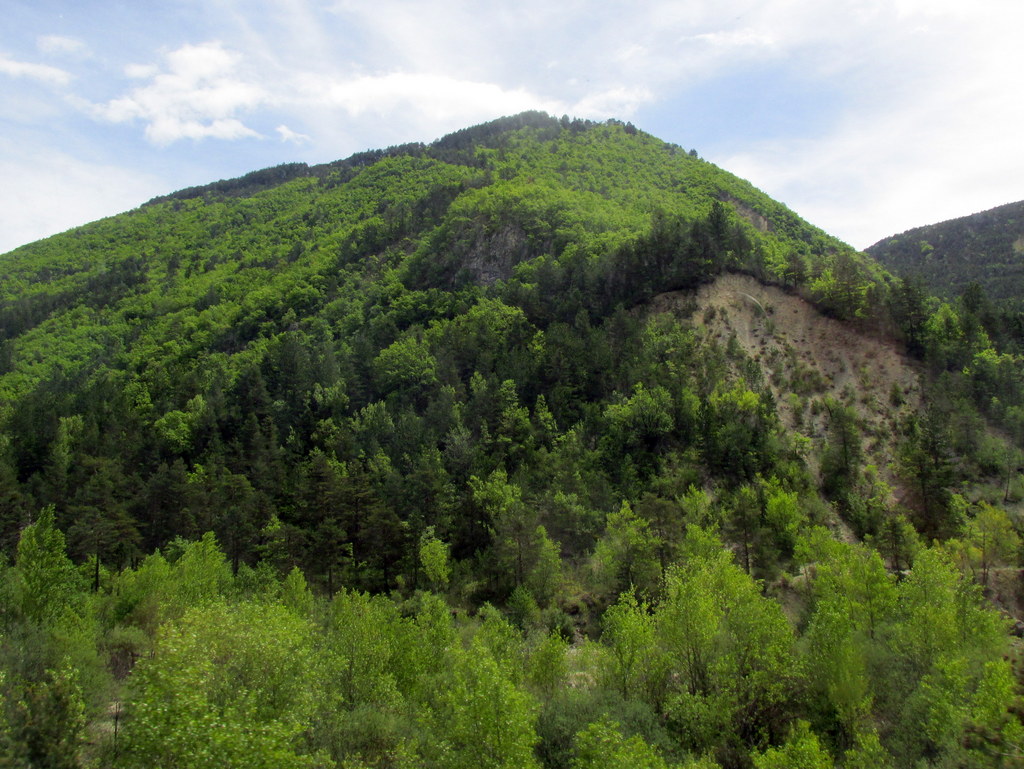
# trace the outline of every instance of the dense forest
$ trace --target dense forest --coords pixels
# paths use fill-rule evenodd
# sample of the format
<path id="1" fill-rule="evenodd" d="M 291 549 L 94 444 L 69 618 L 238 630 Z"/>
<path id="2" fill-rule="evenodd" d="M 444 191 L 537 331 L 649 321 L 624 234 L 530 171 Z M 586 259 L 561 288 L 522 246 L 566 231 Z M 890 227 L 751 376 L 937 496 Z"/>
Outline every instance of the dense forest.
<path id="1" fill-rule="evenodd" d="M 916 228 L 883 240 L 869 247 L 866 252 L 894 273 L 920 279 L 931 293 L 951 298 L 960 296 L 975 282 L 987 296 L 998 303 L 1009 300 L 1016 304 L 1024 293 L 1024 201 L 999 206 L 990 210 L 931 225 Z"/>
<path id="2" fill-rule="evenodd" d="M 1024 590 L 1017 571 L 1024 454 L 1023 330 L 1006 321 L 980 287 L 938 300 L 697 155 L 619 122 L 595 123 L 528 112 L 423 143 L 365 153 L 325 166 L 288 165 L 158 198 L 139 208 L 0 256 L 0 765 L 71 767 L 904 767 L 995 767 L 1024 765 L 1024 716 L 1013 624 Z M 801 339 L 822 328 L 863 352 L 859 363 Z M 879 374 L 882 359 L 899 359 L 900 377 Z"/>

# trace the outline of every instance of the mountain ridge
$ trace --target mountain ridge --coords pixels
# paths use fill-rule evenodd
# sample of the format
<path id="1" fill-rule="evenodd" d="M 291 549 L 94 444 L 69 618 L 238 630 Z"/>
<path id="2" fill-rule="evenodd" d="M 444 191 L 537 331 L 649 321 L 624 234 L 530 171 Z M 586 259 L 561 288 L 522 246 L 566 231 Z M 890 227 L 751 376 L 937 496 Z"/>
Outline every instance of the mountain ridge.
<path id="1" fill-rule="evenodd" d="M 473 165 L 474 156 L 462 157 L 460 151 L 472 146 L 485 145 L 487 141 L 509 131 L 530 126 L 550 125 L 553 118 L 546 113 L 538 111 L 527 111 L 516 115 L 499 118 L 482 124 L 449 133 L 428 144 L 412 142 L 386 148 L 359 151 L 343 159 L 315 165 L 299 162 L 288 162 L 246 173 L 241 176 L 186 188 L 153 198 L 142 205 L 152 205 L 168 201 L 219 195 L 234 197 L 245 197 L 295 179 L 308 177 L 322 178 L 330 174 L 351 172 L 389 157 L 411 156 L 416 157 L 430 156 L 448 161 L 459 160 L 466 165 Z M 579 132 L 599 124 L 594 121 L 563 117 L 558 122 L 561 127 Z"/>
<path id="2" fill-rule="evenodd" d="M 960 295 L 974 282 L 993 300 L 1017 302 L 1024 292 L 1024 201 L 1001 205 L 981 212 L 911 229 L 903 233 L 883 239 L 864 250 L 895 273 L 919 279 L 934 293 L 951 299 Z"/>

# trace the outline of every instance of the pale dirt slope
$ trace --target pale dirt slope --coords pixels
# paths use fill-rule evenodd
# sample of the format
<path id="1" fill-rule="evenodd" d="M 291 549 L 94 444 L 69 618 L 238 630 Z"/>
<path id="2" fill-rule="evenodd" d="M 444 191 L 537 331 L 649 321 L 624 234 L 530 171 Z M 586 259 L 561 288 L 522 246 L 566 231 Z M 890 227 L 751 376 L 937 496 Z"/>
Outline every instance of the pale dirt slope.
<path id="1" fill-rule="evenodd" d="M 827 413 L 823 406 L 825 398 L 831 398 L 856 408 L 865 429 L 867 462 L 876 465 L 886 482 L 897 484 L 891 469 L 898 420 L 903 411 L 916 405 L 919 398 L 919 370 L 897 343 L 858 331 L 852 325 L 823 316 L 810 303 L 777 287 L 763 285 L 751 276 L 727 273 L 694 293 L 672 292 L 655 297 L 648 308 L 654 312 L 692 311 L 689 321 L 725 346 L 733 334 L 746 355 L 760 363 L 785 427 L 810 439 L 807 461 L 816 470 L 817 458 L 827 436 Z"/>

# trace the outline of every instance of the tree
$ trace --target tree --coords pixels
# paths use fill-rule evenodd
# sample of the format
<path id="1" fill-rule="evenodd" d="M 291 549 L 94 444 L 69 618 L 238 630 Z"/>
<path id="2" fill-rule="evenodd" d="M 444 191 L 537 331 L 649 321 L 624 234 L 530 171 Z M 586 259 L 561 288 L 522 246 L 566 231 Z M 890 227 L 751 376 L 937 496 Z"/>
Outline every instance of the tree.
<path id="1" fill-rule="evenodd" d="M 728 519 L 728 529 L 730 537 L 740 545 L 744 570 L 750 575 L 755 564 L 755 558 L 763 548 L 765 538 L 762 523 L 762 502 L 758 487 L 752 484 L 743 484 L 733 496 L 731 513 Z M 764 559 L 757 558 L 759 562 Z"/>
<path id="2" fill-rule="evenodd" d="M 670 656 L 676 672 L 689 695 L 707 696 L 713 692 L 712 664 L 717 653 L 716 644 L 724 610 L 708 583 L 684 567 L 670 570 L 666 577 L 666 595 L 657 612 L 659 640 Z M 698 569 L 703 573 L 706 566 L 702 564 Z"/>
<path id="3" fill-rule="evenodd" d="M 358 578 L 363 585 L 376 590 L 383 590 L 392 587 L 396 565 L 410 548 L 407 539 L 407 528 L 392 506 L 379 497 L 364 475 L 351 476 L 350 514 L 357 524 L 354 554 L 359 565 Z"/>
<path id="4" fill-rule="evenodd" d="M 764 497 L 764 519 L 767 529 L 772 534 L 776 548 L 785 559 L 792 557 L 799 530 L 805 522 L 805 515 L 800 505 L 799 495 L 794 491 L 786 491 L 778 479 L 773 477 L 762 483 L 761 493 Z"/>
<path id="5" fill-rule="evenodd" d="M 536 719 L 536 705 L 531 696 L 514 685 L 482 642 L 478 638 L 466 649 L 457 646 L 450 649 L 446 658 L 446 673 L 438 682 L 438 687 L 429 704 L 428 717 L 433 739 L 423 750 L 429 765 L 451 769 L 532 769 L 538 766 L 533 751 L 537 738 L 534 726 Z"/>
<path id="6" fill-rule="evenodd" d="M 189 538 L 201 535 L 196 529 L 193 511 L 189 509 L 188 497 L 189 493 L 188 470 L 183 460 L 179 456 L 169 465 L 161 462 L 149 477 L 136 505 L 135 514 L 141 525 L 143 552 L 149 552 L 158 547 L 163 547 L 176 536 Z"/>
<path id="7" fill-rule="evenodd" d="M 28 498 L 19 487 L 14 469 L 3 457 L 2 444 L 0 440 L 0 552 L 11 553 L 15 551 L 22 529 L 29 524 L 31 519 L 30 514 L 31 506 Z"/>
<path id="8" fill-rule="evenodd" d="M 733 482 L 752 481 L 758 472 L 767 468 L 771 462 L 771 448 L 768 439 L 772 426 L 772 417 L 767 404 L 759 395 L 738 384 L 729 390 L 717 389 L 704 405 L 703 412 L 702 453 L 707 464 L 712 471 Z"/>
<path id="9" fill-rule="evenodd" d="M 234 581 L 230 567 L 212 532 L 208 532 L 199 540 L 189 543 L 179 539 L 172 543 L 171 554 L 177 556 L 172 565 L 168 587 L 166 617 L 178 617 L 187 611 L 216 601 L 229 593 Z"/>
<path id="10" fill-rule="evenodd" d="M 926 302 L 927 297 L 921 281 L 917 279 L 897 278 L 890 295 L 893 317 L 907 345 L 908 353 L 921 358 L 925 350 L 924 327 L 928 317 Z"/>
<path id="11" fill-rule="evenodd" d="M 638 517 L 627 501 L 623 500 L 619 510 L 608 515 L 604 534 L 598 541 L 593 556 L 598 581 L 606 593 L 614 595 L 634 587 L 644 595 L 654 595 L 657 591 L 661 573 L 658 557 L 658 540 L 650 531 L 648 522 Z"/>
<path id="12" fill-rule="evenodd" d="M 5 766 L 46 767 L 54 769 L 77 769 L 82 766 L 82 749 L 85 743 L 86 714 L 81 689 L 75 669 L 65 661 L 61 667 L 48 669 L 39 678 L 22 682 L 21 691 L 13 691 L 5 686 L 4 675 L 0 670 L 0 726 L 4 727 L 0 732 L 0 761 Z"/>
<path id="13" fill-rule="evenodd" d="M 671 570 L 666 579 L 666 596 L 654 614 L 657 635 L 668 658 L 668 680 L 677 682 L 668 696 L 670 718 L 683 730 L 695 726 L 699 740 L 688 746 L 700 752 L 736 740 L 748 747 L 759 743 L 765 734 L 779 729 L 790 692 L 794 666 L 793 633 L 778 604 L 762 595 L 756 582 L 734 563 L 714 537 L 693 525 L 684 544 L 685 560 Z"/>
<path id="14" fill-rule="evenodd" d="M 839 743 L 849 745 L 870 712 L 872 695 L 867 666 L 870 648 L 867 635 L 861 632 L 852 615 L 850 602 L 840 595 L 833 594 L 827 599 L 818 601 L 805 637 L 807 646 L 808 684 L 815 693 L 821 709 L 822 721 L 837 732 Z"/>
<path id="15" fill-rule="evenodd" d="M 753 756 L 754 769 L 832 769 L 833 763 L 828 751 L 822 746 L 806 721 L 798 721 L 787 740 L 781 746 L 768 749 Z"/>
<path id="16" fill-rule="evenodd" d="M 1002 697 L 997 704 L 983 693 L 1010 674 L 1005 656 L 1007 640 L 1005 621 L 981 600 L 980 587 L 967 580 L 955 568 L 948 553 L 932 547 L 920 553 L 909 576 L 899 586 L 899 616 L 888 634 L 888 647 L 894 659 L 886 669 L 898 674 L 889 676 L 887 688 L 877 690 L 882 713 L 895 720 L 892 743 L 897 758 L 907 763 L 920 757 L 946 755 L 955 761 L 961 750 L 973 719 L 997 724 L 997 730 L 1007 723 L 1007 709 L 1011 702 Z"/>
<path id="17" fill-rule="evenodd" d="M 982 501 L 978 512 L 968 524 L 966 537 L 973 549 L 972 560 L 981 570 L 981 583 L 988 587 L 990 570 L 994 567 L 1015 562 L 1020 548 L 1021 541 L 1005 511 Z"/>
<path id="18" fill-rule="evenodd" d="M 516 586 L 523 585 L 536 557 L 536 510 L 522 501 L 520 486 L 509 482 L 504 469 L 497 469 L 484 479 L 474 476 L 469 479 L 474 501 L 483 512 L 492 537 L 492 545 L 495 556 L 495 576 L 500 583 L 502 573 L 512 575 L 512 585 L 505 587 L 509 592 Z"/>
<path id="19" fill-rule="evenodd" d="M 54 525 L 54 509 L 48 505 L 40 514 L 38 519 L 24 530 L 18 544 L 15 567 L 17 586 L 18 606 L 23 616 L 32 621 L 43 624 L 55 621 L 78 600 L 82 586 L 80 577 L 66 554 L 64 535 Z"/>
<path id="20" fill-rule="evenodd" d="M 904 439 L 899 448 L 899 469 L 915 484 L 920 510 L 918 528 L 927 539 L 948 537 L 953 534 L 960 522 L 951 515 L 949 489 L 953 479 L 948 421 L 934 403 L 927 403 L 922 419 L 910 418 L 906 425 Z"/>
<path id="21" fill-rule="evenodd" d="M 546 608 L 553 600 L 557 594 L 560 587 L 562 568 L 561 546 L 550 538 L 544 526 L 537 526 L 534 537 L 536 555 L 534 563 L 527 577 L 526 585 L 541 606 Z"/>
<path id="22" fill-rule="evenodd" d="M 877 732 L 871 731 L 863 731 L 856 734 L 854 746 L 845 752 L 843 759 L 844 769 L 893 769 L 893 761 L 891 755 L 880 742 Z"/>
<path id="23" fill-rule="evenodd" d="M 672 501 L 646 492 L 636 505 L 636 511 L 638 516 L 649 523 L 652 532 L 658 542 L 658 555 L 662 573 L 675 558 L 675 553 L 682 538 L 686 523 L 684 510 L 678 501 Z"/>
<path id="24" fill-rule="evenodd" d="M 258 534 L 268 519 L 267 502 L 253 488 L 248 478 L 242 475 L 218 468 L 215 484 L 215 498 L 220 509 L 215 530 L 226 549 L 226 554 L 230 561 L 233 573 L 237 573 L 244 558 L 251 556 L 254 551 Z"/>
<path id="25" fill-rule="evenodd" d="M 374 376 L 381 394 L 386 395 L 396 393 L 416 401 L 421 400 L 437 382 L 436 368 L 437 363 L 428 345 L 422 337 L 421 334 L 409 333 L 382 350 L 373 363 Z"/>
<path id="26" fill-rule="evenodd" d="M 638 383 L 632 395 L 621 403 L 609 405 L 605 410 L 605 417 L 609 425 L 609 459 L 617 462 L 622 454 L 632 455 L 643 478 L 649 477 L 655 470 L 658 451 L 663 442 L 672 432 L 675 426 L 672 411 L 672 401 L 668 391 L 661 387 L 649 389 Z"/>
<path id="27" fill-rule="evenodd" d="M 654 620 L 649 606 L 637 599 L 634 590 L 630 589 L 622 593 L 616 603 L 607 609 L 602 619 L 602 640 L 611 653 L 611 671 L 614 684 L 624 699 L 649 697 L 652 691 L 660 687 Z"/>
<path id="28" fill-rule="evenodd" d="M 526 669 L 526 680 L 532 690 L 544 699 L 549 701 L 564 685 L 568 670 L 567 654 L 569 650 L 569 643 L 559 632 L 553 631 L 542 638 L 529 653 Z"/>
<path id="29" fill-rule="evenodd" d="M 302 572 L 298 567 L 293 567 L 288 573 L 281 586 L 281 604 L 296 613 L 299 617 L 307 618 L 311 615 L 314 603 L 313 596 Z"/>
<path id="30" fill-rule="evenodd" d="M 403 625 L 393 602 L 383 597 L 355 591 L 340 590 L 331 601 L 327 630 L 320 655 L 320 674 L 325 694 L 318 719 L 324 732 L 332 732 L 335 736 L 324 735 L 321 739 L 329 744 L 334 743 L 333 753 L 345 747 L 337 743 L 337 735 L 353 732 L 353 722 L 366 708 L 389 712 L 398 707 L 402 700 L 396 675 L 401 651 L 398 644 Z"/>
<path id="31" fill-rule="evenodd" d="M 881 557 L 877 552 L 862 544 L 848 544 L 835 541 L 830 534 L 818 527 L 807 539 L 824 537 L 827 545 L 811 556 L 816 562 L 813 568 L 812 594 L 816 603 L 834 610 L 836 601 L 852 623 L 850 630 L 874 639 L 881 629 L 893 619 L 898 600 L 895 578 L 887 572 Z"/>
<path id="32" fill-rule="evenodd" d="M 913 525 L 904 514 L 890 515 L 883 521 L 878 534 L 874 541 L 880 552 L 890 565 L 894 571 L 899 572 L 910 568 L 921 546 L 920 539 Z"/>
<path id="33" fill-rule="evenodd" d="M 426 528 L 420 540 L 419 557 L 423 569 L 428 581 L 435 590 L 443 590 L 447 587 L 451 570 L 448 560 L 448 545 L 435 536 L 433 526 Z"/>
<path id="34" fill-rule="evenodd" d="M 856 411 L 850 407 L 827 398 L 825 404 L 829 417 L 828 431 L 829 439 L 825 446 L 821 461 L 822 488 L 829 498 L 846 505 L 846 496 L 851 493 L 857 480 L 863 455 L 861 443 L 861 430 L 858 424 Z"/>
<path id="35" fill-rule="evenodd" d="M 176 766 L 185 769 L 216 765 L 231 767 L 315 767 L 321 762 L 304 752 L 300 737 L 310 718 L 315 693 L 308 672 L 313 669 L 309 622 L 281 606 L 249 604 L 230 606 L 220 601 L 187 611 L 181 618 L 165 626 L 151 657 L 141 660 L 132 676 L 123 765 L 127 767 Z"/>
<path id="36" fill-rule="evenodd" d="M 627 738 L 621 733 L 619 724 L 606 718 L 591 724 L 585 729 L 577 734 L 575 741 L 576 754 L 570 765 L 571 769 L 670 769 L 664 758 L 638 735 Z"/>
<path id="37" fill-rule="evenodd" d="M 355 558 L 353 540 L 358 521 L 355 510 L 365 505 L 370 496 L 370 490 L 364 478 L 351 479 L 347 475 L 347 468 L 321 451 L 314 450 L 302 466 L 297 491 L 295 522 L 307 537 L 305 556 L 312 574 L 323 578 L 329 594 L 333 593 L 345 572 Z"/>

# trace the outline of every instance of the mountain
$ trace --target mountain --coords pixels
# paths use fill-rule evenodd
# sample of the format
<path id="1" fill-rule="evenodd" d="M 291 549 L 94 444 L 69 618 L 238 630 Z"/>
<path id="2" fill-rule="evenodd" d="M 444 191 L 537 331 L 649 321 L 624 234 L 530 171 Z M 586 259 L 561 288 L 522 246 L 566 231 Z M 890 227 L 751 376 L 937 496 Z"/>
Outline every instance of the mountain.
<path id="1" fill-rule="evenodd" d="M 929 290 L 938 295 L 951 298 L 960 296 L 970 284 L 977 283 L 990 299 L 1017 302 L 1024 293 L 1024 201 L 1004 205 L 984 212 L 913 229 L 899 235 L 884 239 L 868 248 L 866 252 L 896 274 L 920 279 Z"/>
<path id="2" fill-rule="evenodd" d="M 431 145 L 408 145 L 319 167 L 288 166 L 173 194 L 137 209 L 13 251 L 3 258 L 5 277 L 0 307 L 0 419 L 9 438 L 5 458 L 24 498 L 53 504 L 80 557 L 97 546 L 72 528 L 77 507 L 119 511 L 100 550 L 115 560 L 212 527 L 224 536 L 215 501 L 222 483 L 242 483 L 254 528 L 234 546 L 234 558 L 249 559 L 270 510 L 300 525 L 295 477 L 313 458 L 370 470 L 383 457 L 404 477 L 418 463 L 465 440 L 468 456 L 442 469 L 462 482 L 506 464 L 497 434 L 511 418 L 524 434 L 503 437 L 518 453 L 509 473 L 522 462 L 527 422 L 548 411 L 559 434 L 584 424 L 596 438 L 608 424 L 602 413 L 640 387 L 669 386 L 662 375 L 637 373 L 628 357 L 609 358 L 616 346 L 635 339 L 639 308 L 659 293 L 693 288 L 731 269 L 801 292 L 832 316 L 881 324 L 877 306 L 887 278 L 878 268 L 741 180 L 679 149 L 620 123 L 594 124 L 526 114 L 449 135 Z M 197 464 L 209 471 L 207 502 L 194 504 L 195 521 L 170 523 L 151 484 L 183 481 Z M 639 477 L 605 478 L 598 487 L 627 483 L 639 489 L 667 448 L 650 436 L 638 446 Z M 110 474 L 101 493 L 113 499 L 80 498 L 97 462 Z M 389 527 L 405 517 L 407 491 L 390 490 Z M 460 531 L 455 539 L 475 548 L 480 532 Z M 8 542 L 20 526 L 16 515 L 5 522 Z M 750 479 L 762 468 L 760 459 L 741 470 Z M 703 386 L 707 393 L 726 384 L 720 375 Z M 682 418 L 682 402 L 673 402 L 673 421 Z M 612 455 L 629 455 L 633 448 L 622 444 Z"/>
<path id="3" fill-rule="evenodd" d="M 1020 719 L 1006 623 L 988 601 L 1019 617 L 1016 553 L 1024 430 L 1024 379 L 1013 329 L 997 336 L 970 306 L 931 297 L 724 170 L 622 122 L 595 123 L 526 112 L 423 143 L 372 151 L 320 166 L 291 164 L 183 191 L 0 256 L 0 653 L 0 764 L 80 766 L 679 766 L 992 765 L 1017 749 Z"/>

